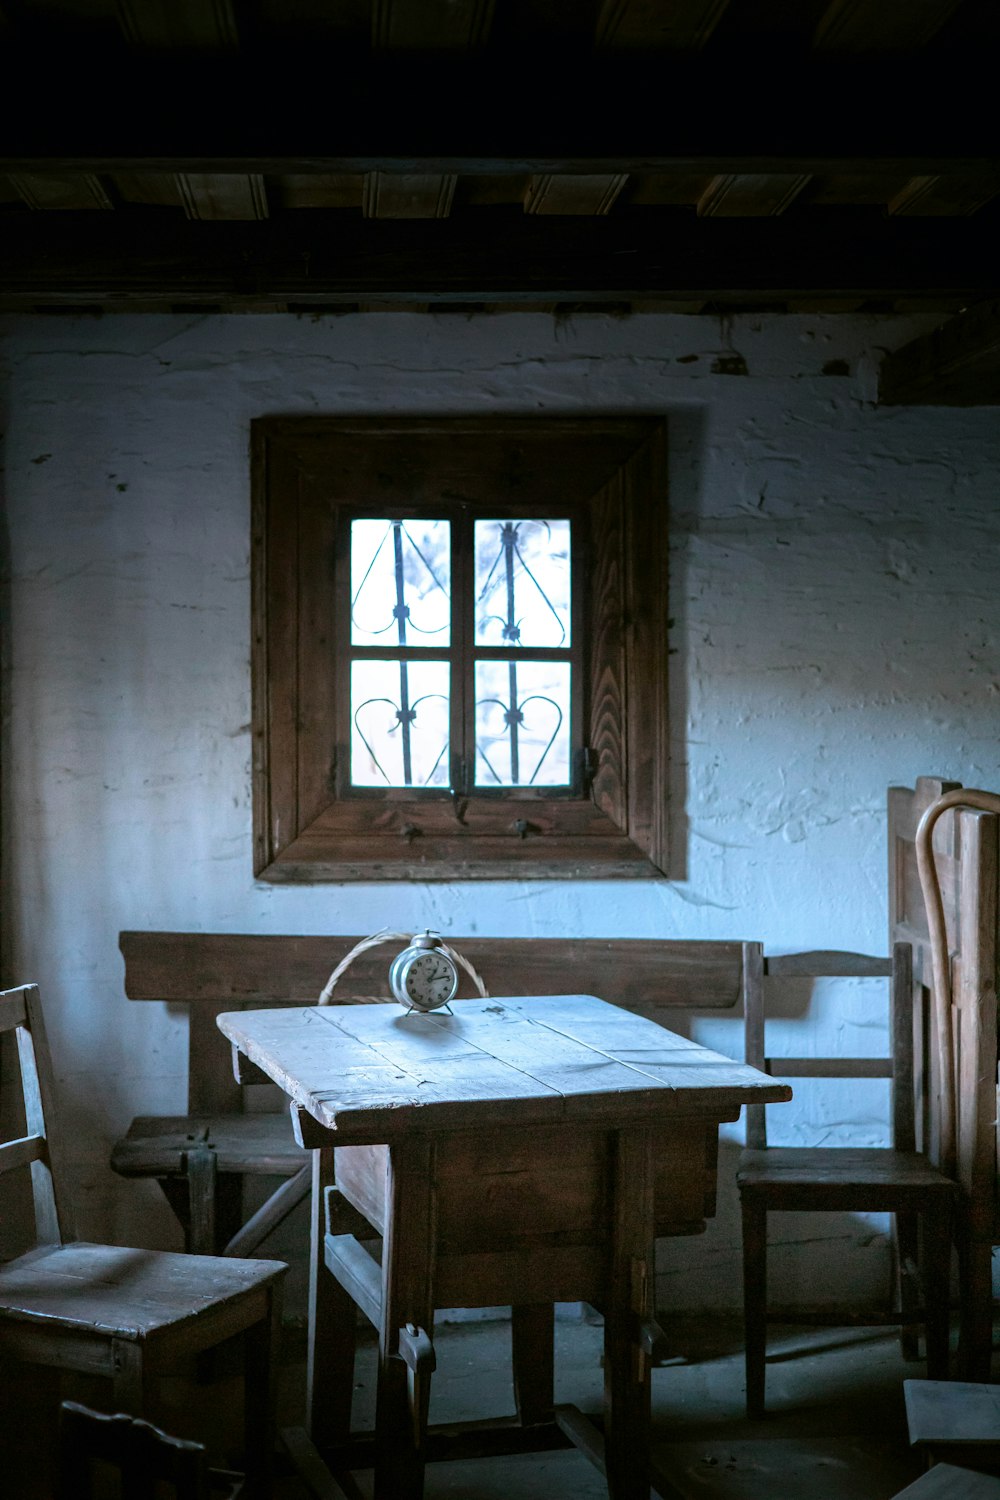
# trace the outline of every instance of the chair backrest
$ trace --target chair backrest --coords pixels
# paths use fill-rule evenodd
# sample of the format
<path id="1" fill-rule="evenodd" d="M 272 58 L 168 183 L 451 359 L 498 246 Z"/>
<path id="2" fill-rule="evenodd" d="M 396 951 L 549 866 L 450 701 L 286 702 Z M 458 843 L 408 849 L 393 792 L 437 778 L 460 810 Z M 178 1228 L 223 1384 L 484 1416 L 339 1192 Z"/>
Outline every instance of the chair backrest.
<path id="1" fill-rule="evenodd" d="M 840 951 L 813 951 L 766 957 L 760 945 L 750 945 L 745 968 L 744 1017 L 746 1062 L 781 1078 L 885 1078 L 891 1080 L 891 1109 L 892 1145 L 899 1150 L 914 1150 L 914 1106 L 912 1016 L 912 951 L 909 943 L 896 943 L 890 958 Z M 822 978 L 889 978 L 890 1057 L 770 1057 L 765 1039 L 768 992 L 775 980 Z M 747 1146 L 761 1150 L 767 1146 L 765 1105 L 752 1105 L 747 1107 Z"/>
<path id="2" fill-rule="evenodd" d="M 944 907 L 951 966 L 951 1012 L 953 1028 L 958 1175 L 974 1216 L 994 1220 L 998 1156 L 996 1062 L 998 1053 L 997 984 L 1000 965 L 1000 816 L 969 807 L 946 812 L 933 827 L 933 854 Z M 932 989 L 932 970 L 927 915 L 917 867 L 914 835 L 924 813 L 942 794 L 961 790 L 961 783 L 927 776 L 917 778 L 914 788 L 890 787 L 888 801 L 890 938 L 912 942 L 914 953 L 915 1065 L 918 1107 L 918 1143 L 934 1162 L 942 1161 L 942 1104 L 949 1092 L 941 1078 Z"/>
<path id="3" fill-rule="evenodd" d="M 0 993 L 0 1034 L 13 1032 L 16 1037 L 24 1107 L 25 1135 L 0 1143 L 0 1174 L 30 1164 L 37 1243 L 61 1244 L 75 1237 L 67 1185 L 69 1178 L 56 1122 L 52 1070 L 37 986 L 31 985 Z"/>
<path id="4" fill-rule="evenodd" d="M 159 1500 L 168 1485 L 176 1500 L 208 1500 L 210 1492 L 206 1451 L 202 1444 L 171 1437 L 146 1421 L 123 1414 L 106 1415 L 70 1401 L 63 1401 L 60 1411 L 58 1500 L 92 1500 L 108 1492 L 103 1485 L 98 1489 L 97 1464 L 104 1464 L 119 1472 L 121 1500 Z"/>

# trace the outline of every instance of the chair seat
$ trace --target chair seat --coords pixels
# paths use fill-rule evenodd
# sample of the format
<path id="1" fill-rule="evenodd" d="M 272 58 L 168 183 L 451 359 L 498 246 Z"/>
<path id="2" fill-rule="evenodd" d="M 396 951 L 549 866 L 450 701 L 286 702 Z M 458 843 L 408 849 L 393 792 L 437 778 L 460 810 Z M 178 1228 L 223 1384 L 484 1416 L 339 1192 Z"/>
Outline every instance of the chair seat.
<path id="1" fill-rule="evenodd" d="M 291 1175 L 308 1162 L 308 1153 L 295 1143 L 288 1112 L 272 1114 L 136 1117 L 125 1136 L 115 1143 L 111 1158 L 112 1169 L 123 1177 L 185 1176 L 188 1155 L 196 1146 L 206 1146 L 214 1152 L 218 1172 L 263 1175 Z"/>
<path id="2" fill-rule="evenodd" d="M 811 1199 L 834 1193 L 896 1190 L 903 1197 L 922 1197 L 928 1193 L 955 1194 L 955 1184 L 918 1153 L 901 1152 L 883 1148 L 768 1148 L 761 1150 L 746 1150 L 741 1153 L 737 1182 L 740 1192 L 764 1196 L 779 1195 L 786 1204 L 789 1191 L 808 1191 Z"/>
<path id="3" fill-rule="evenodd" d="M 167 1330 L 174 1331 L 201 1318 L 233 1310 L 241 1298 L 256 1302 L 252 1294 L 283 1274 L 287 1268 L 284 1262 L 189 1255 L 78 1242 L 59 1247 L 42 1247 L 0 1266 L 0 1334 L 7 1322 L 23 1322 L 144 1342 Z"/>

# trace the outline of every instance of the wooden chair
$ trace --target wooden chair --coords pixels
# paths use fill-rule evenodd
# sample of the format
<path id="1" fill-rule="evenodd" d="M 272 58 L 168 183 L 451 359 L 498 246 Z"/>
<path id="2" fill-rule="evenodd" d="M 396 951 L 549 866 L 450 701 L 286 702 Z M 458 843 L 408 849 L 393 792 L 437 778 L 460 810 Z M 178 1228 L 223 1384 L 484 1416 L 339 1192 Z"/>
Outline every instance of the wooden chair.
<path id="1" fill-rule="evenodd" d="M 832 1325 L 877 1323 L 908 1328 L 925 1325 L 928 1374 L 943 1377 L 948 1365 L 950 1228 L 955 1184 L 914 1150 L 914 1101 L 912 1080 L 911 953 L 907 944 L 896 944 L 891 960 L 850 953 L 813 952 L 766 958 L 760 949 L 748 968 L 745 1014 L 746 1062 L 784 1078 L 822 1077 L 887 1078 L 892 1080 L 891 1148 L 811 1147 L 772 1148 L 767 1145 L 764 1107 L 751 1105 L 747 1112 L 747 1143 L 737 1175 L 743 1223 L 744 1295 L 748 1415 L 759 1416 L 764 1411 L 766 1328 L 769 1322 L 802 1322 Z M 776 1211 L 886 1212 L 895 1215 L 897 1306 L 883 1313 L 861 1309 L 809 1309 L 769 1306 L 767 1295 L 767 1214 Z M 765 1048 L 765 998 L 773 980 L 820 977 L 888 977 L 891 982 L 891 1058 L 771 1058 Z M 922 1226 L 922 1281 L 917 1269 L 917 1220 Z"/>
<path id="2" fill-rule="evenodd" d="M 243 1476 L 210 1469 L 204 1445 L 170 1436 L 148 1422 L 123 1413 L 105 1414 L 66 1400 L 60 1407 L 58 1500 L 98 1500 L 95 1469 L 100 1463 L 118 1471 L 121 1500 L 160 1500 L 168 1491 L 174 1500 L 237 1500 L 242 1492 Z"/>
<path id="3" fill-rule="evenodd" d="M 73 1239 L 66 1158 L 54 1108 L 52 1072 L 37 986 L 0 993 L 0 1033 L 16 1033 L 24 1101 L 26 1135 L 0 1145 L 0 1172 L 30 1164 L 37 1247 L 0 1266 L 0 1368 L 15 1361 L 108 1376 L 115 1407 L 139 1416 L 152 1401 L 154 1377 L 164 1369 L 239 1334 L 244 1335 L 247 1496 L 269 1496 L 273 1441 L 272 1378 L 280 1319 L 282 1262 L 202 1257 L 80 1242 Z"/>
<path id="4" fill-rule="evenodd" d="M 943 1167 L 952 1143 L 959 1191 L 955 1230 L 959 1258 L 961 1302 L 958 1371 L 963 1380 L 984 1381 L 990 1379 L 993 1323 L 992 1266 L 993 1246 L 1000 1243 L 1000 1194 L 998 1190 L 997 1073 L 998 1043 L 997 974 L 1000 967 L 1000 816 L 979 807 L 953 807 L 934 823 L 932 843 L 933 860 L 943 902 L 951 973 L 950 1005 L 954 1071 L 953 1088 L 941 1077 L 941 1051 L 933 1022 L 939 999 L 933 994 L 932 961 L 927 912 L 917 868 L 916 831 L 924 814 L 940 797 L 964 792 L 960 783 L 922 775 L 913 788 L 890 787 L 888 799 L 890 939 L 913 944 L 916 1071 L 921 1109 L 917 1122 L 917 1145 Z M 953 1111 L 942 1107 L 947 1099 L 955 1101 Z"/>

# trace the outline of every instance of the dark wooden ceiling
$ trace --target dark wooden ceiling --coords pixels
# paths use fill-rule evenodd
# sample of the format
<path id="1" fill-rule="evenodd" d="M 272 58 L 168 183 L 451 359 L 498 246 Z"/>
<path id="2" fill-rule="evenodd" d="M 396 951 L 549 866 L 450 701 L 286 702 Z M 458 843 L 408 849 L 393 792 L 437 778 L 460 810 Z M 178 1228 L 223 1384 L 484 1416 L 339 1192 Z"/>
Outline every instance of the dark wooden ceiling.
<path id="1" fill-rule="evenodd" d="M 833 310 L 926 308 L 952 312 L 1000 293 L 1000 158 L 995 88 L 999 0 L 342 0 L 0 0 L 0 310 L 320 310 L 406 306 Z"/>

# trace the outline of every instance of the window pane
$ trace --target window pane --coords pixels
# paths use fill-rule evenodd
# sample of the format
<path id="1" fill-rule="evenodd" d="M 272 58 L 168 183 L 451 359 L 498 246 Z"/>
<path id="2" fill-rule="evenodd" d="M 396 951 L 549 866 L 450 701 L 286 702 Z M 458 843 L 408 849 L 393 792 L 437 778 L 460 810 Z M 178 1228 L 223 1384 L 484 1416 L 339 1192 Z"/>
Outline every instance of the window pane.
<path id="1" fill-rule="evenodd" d="M 351 784 L 355 786 L 423 786 L 446 787 L 449 783 L 449 663 L 436 661 L 358 660 L 351 662 Z"/>
<path id="2" fill-rule="evenodd" d="M 474 536 L 476 603 L 475 644 L 491 646 L 570 647 L 570 520 L 523 519 L 510 521 L 475 521 Z"/>
<path id="3" fill-rule="evenodd" d="M 567 662 L 519 661 L 476 661 L 475 666 L 476 723 L 476 759 L 475 784 L 479 787 L 568 785 L 571 779 L 570 756 L 570 703 L 571 665 Z"/>
<path id="4" fill-rule="evenodd" d="M 356 645 L 450 645 L 450 522 L 441 520 L 354 519 L 351 523 L 351 589 L 352 611 L 351 642 Z"/>

